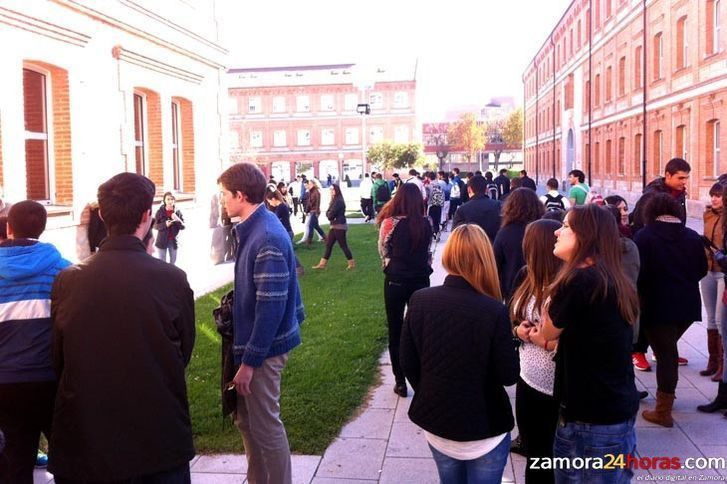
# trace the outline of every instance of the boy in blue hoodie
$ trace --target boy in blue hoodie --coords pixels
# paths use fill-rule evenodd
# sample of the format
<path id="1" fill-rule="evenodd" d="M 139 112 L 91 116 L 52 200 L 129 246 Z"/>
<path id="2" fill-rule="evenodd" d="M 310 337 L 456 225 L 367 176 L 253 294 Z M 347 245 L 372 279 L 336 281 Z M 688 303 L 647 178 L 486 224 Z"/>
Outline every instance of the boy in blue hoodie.
<path id="1" fill-rule="evenodd" d="M 56 385 L 56 377 L 53 369 L 50 351 L 51 340 L 50 298 L 52 284 L 57 273 L 69 265 L 54 246 L 37 240 L 45 229 L 47 217 L 46 209 L 36 201 L 27 200 L 13 205 L 8 214 L 7 227 L 7 239 L 0 244 L 0 426 L 6 437 L 5 457 L 7 461 L 4 475 L 0 475 L 0 482 L 24 483 L 32 484 L 40 434 L 50 435 Z"/>

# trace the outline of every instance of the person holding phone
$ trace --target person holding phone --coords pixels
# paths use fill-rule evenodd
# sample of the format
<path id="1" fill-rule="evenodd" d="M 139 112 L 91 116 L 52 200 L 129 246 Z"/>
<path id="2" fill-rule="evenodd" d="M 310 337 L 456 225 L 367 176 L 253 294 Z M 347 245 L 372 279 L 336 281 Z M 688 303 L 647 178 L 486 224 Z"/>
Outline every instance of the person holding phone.
<path id="1" fill-rule="evenodd" d="M 166 192 L 163 197 L 163 202 L 155 214 L 154 227 L 158 232 L 155 244 L 159 260 L 167 261 L 167 253 L 169 257 L 168 262 L 173 265 L 176 263 L 178 244 L 177 238 L 179 231 L 185 228 L 183 217 L 181 211 L 175 209 L 175 198 L 171 192 Z"/>

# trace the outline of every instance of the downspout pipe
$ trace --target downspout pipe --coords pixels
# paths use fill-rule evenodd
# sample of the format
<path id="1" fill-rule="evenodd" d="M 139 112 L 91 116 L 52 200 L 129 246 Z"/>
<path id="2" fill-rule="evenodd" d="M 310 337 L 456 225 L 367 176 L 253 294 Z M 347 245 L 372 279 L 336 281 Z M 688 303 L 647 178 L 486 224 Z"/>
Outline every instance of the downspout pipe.
<path id="1" fill-rule="evenodd" d="M 556 117 L 555 113 L 556 107 L 556 66 L 555 45 L 552 33 L 550 39 L 551 46 L 553 50 L 552 61 L 553 68 L 552 73 L 553 80 L 552 85 L 552 131 L 553 129 L 552 138 L 552 178 L 556 178 L 556 123 L 555 125 Z"/>
<path id="2" fill-rule="evenodd" d="M 642 192 L 646 187 L 647 181 L 646 169 L 647 171 L 647 73 L 647 9 L 646 0 L 643 0 L 642 4 L 643 14 L 643 41 L 642 54 L 643 58 L 642 71 L 642 88 L 643 92 L 642 97 L 642 182 Z"/>
<path id="3" fill-rule="evenodd" d="M 535 118 L 535 126 L 536 138 L 535 142 L 536 150 L 536 160 L 535 169 L 536 183 L 538 182 L 540 161 L 539 158 L 540 147 L 539 142 L 539 133 L 540 129 L 539 122 L 540 117 L 539 106 L 539 83 L 540 83 L 538 66 L 537 61 L 534 62 L 535 74 L 535 86 L 536 84 L 535 95 L 536 99 L 535 110 L 536 115 Z"/>
<path id="4" fill-rule="evenodd" d="M 588 54 L 589 74 L 588 113 L 588 141 L 589 139 L 588 148 L 588 183 L 590 187 L 592 184 L 592 155 L 593 151 L 592 134 L 592 100 L 593 94 L 592 71 L 592 20 L 593 16 L 592 5 L 592 0 L 589 0 L 588 34 L 588 47 L 589 52 Z"/>

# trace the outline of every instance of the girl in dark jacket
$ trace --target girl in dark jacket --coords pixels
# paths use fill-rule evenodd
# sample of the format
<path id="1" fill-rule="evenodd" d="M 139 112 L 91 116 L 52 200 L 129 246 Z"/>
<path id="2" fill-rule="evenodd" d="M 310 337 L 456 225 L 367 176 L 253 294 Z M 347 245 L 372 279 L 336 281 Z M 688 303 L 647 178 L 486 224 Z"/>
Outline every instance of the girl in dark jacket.
<path id="1" fill-rule="evenodd" d="M 268 209 L 275 213 L 278 218 L 290 237 L 292 243 L 294 236 L 290 221 L 291 212 L 289 206 L 286 202 L 284 197 L 280 191 L 276 189 L 266 189 L 265 201 Z M 296 254 L 296 270 L 298 277 L 302 277 L 304 274 L 304 269 Z"/>
<path id="2" fill-rule="evenodd" d="M 326 246 L 324 254 L 320 261 L 313 269 L 325 269 L 332 253 L 333 245 L 338 242 L 348 262 L 347 270 L 355 269 L 355 261 L 346 241 L 347 226 L 345 213 L 346 207 L 340 188 L 338 184 L 331 184 L 330 189 L 331 197 L 328 209 L 326 215 L 330 223 L 330 228 L 326 240 Z"/>
<path id="3" fill-rule="evenodd" d="M 540 219 L 545 211 L 545 207 L 534 191 L 527 188 L 518 188 L 509 193 L 502 209 L 502 225 L 494 240 L 494 250 L 502 294 L 505 301 L 509 301 L 514 289 L 515 277 L 525 263 L 522 246 L 525 230 L 528 223 Z"/>
<path id="4" fill-rule="evenodd" d="M 385 276 L 384 283 L 384 295 L 388 329 L 389 354 L 395 379 L 394 392 L 403 397 L 408 396 L 404 373 L 399 362 L 399 351 L 401 331 L 405 309 L 412 294 L 419 289 L 429 287 L 429 277 L 432 272 L 429 245 L 432 239 L 432 230 L 428 218 L 424 216 L 424 205 L 419 188 L 414 184 L 402 184 L 391 201 L 384 205 L 378 215 L 377 222 L 380 226 L 378 248 Z"/>
<path id="5" fill-rule="evenodd" d="M 165 262 L 169 253 L 169 263 L 174 265 L 176 261 L 178 245 L 177 237 L 180 230 L 185 228 L 183 217 L 181 211 L 175 209 L 175 198 L 171 192 L 165 192 L 163 199 L 163 203 L 159 208 L 155 215 L 154 228 L 158 231 L 155 246 L 157 249 L 158 258 Z"/>
<path id="6" fill-rule="evenodd" d="M 641 298 L 641 322 L 658 362 L 656 371 L 657 387 L 656 410 L 642 412 L 645 420 L 667 427 L 673 427 L 672 409 L 678 377 L 677 342 L 693 322 L 701 320 L 701 302 L 699 282 L 707 274 L 708 266 L 703 243 L 699 234 L 683 225 L 680 217 L 682 209 L 677 200 L 669 194 L 659 193 L 652 196 L 644 208 L 646 226 L 635 235 L 634 241 L 638 247 L 641 264 L 638 287 Z"/>
<path id="7" fill-rule="evenodd" d="M 509 453 L 510 435 L 514 422 L 510 402 L 504 387 L 515 383 L 520 372 L 507 309 L 501 302 L 497 270 L 491 245 L 486 234 L 478 225 L 466 224 L 454 229 L 443 251 L 442 264 L 448 274 L 442 286 L 418 290 L 411 298 L 401 338 L 401 365 L 415 392 L 409 412 L 410 419 L 424 430 L 442 483 L 500 483 Z"/>

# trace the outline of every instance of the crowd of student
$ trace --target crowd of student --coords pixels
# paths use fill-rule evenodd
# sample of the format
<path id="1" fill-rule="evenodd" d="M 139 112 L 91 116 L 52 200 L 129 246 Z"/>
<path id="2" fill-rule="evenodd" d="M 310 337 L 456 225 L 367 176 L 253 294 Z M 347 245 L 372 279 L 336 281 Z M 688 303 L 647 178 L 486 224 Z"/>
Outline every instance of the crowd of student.
<path id="1" fill-rule="evenodd" d="M 570 173 L 567 198 L 551 180 L 547 196 L 539 198 L 527 173 L 509 182 L 472 173 L 465 184 L 458 171 L 433 173 L 385 182 L 379 173 L 361 191 L 362 211 L 378 223 L 390 357 L 398 396 L 408 396 L 407 379 L 415 392 L 408 416 L 425 431 L 442 482 L 500 482 L 510 446 L 510 433 L 517 418 L 524 453 L 529 457 L 594 457 L 635 452 L 634 422 L 641 397 L 633 381 L 647 343 L 658 357 L 656 408 L 642 412 L 645 419 L 669 428 L 678 375 L 677 341 L 693 322 L 701 319 L 700 281 L 708 310 L 710 362 L 703 374 L 720 376 L 717 398 L 698 410 L 710 413 L 727 408 L 727 374 L 715 335 L 726 335 L 719 281 L 727 267 L 721 199 L 727 192 L 719 182 L 711 189 L 712 203 L 705 214 L 705 238 L 686 227 L 685 189 L 691 167 L 677 157 L 666 164 L 665 175 L 650 184 L 630 215 L 623 197 L 597 198 L 578 169 Z M 183 271 L 152 257 L 152 225 L 169 247 L 184 223 L 171 198 L 152 216 L 154 184 L 142 176 L 123 172 L 99 186 L 98 213 L 108 231 L 95 255 L 72 267 L 51 244 L 38 241 L 48 219 L 44 206 L 29 200 L 5 207 L 7 228 L 0 246 L 0 425 L 7 442 L 0 460 L 0 481 L 31 483 L 40 433 L 49 437 L 49 468 L 58 483 L 115 482 L 190 482 L 188 462 L 194 454 L 184 374 L 195 340 L 193 296 Z M 218 324 L 230 324 L 230 373 L 224 376 L 226 402 L 245 443 L 249 482 L 291 483 L 290 451 L 280 413 L 281 374 L 291 350 L 300 344 L 300 326 L 305 318 L 297 277 L 300 265 L 293 250 L 289 185 L 269 185 L 257 166 L 239 162 L 218 177 L 225 215 L 240 220 L 233 229 L 237 243 L 234 291 Z M 540 470 L 527 466 L 527 482 L 627 482 L 632 474 L 629 468 Z M 339 186 L 331 183 L 325 253 L 315 269 L 325 269 L 337 241 L 352 268 L 356 265 L 346 242 L 345 204 Z M 452 228 L 441 259 L 448 276 L 442 286 L 430 288 L 433 240 L 452 218 Z M 303 238 L 309 245 L 322 210 L 318 181 L 299 179 L 307 194 L 304 212 L 311 223 Z M 517 383 L 515 419 L 504 387 Z M 445 202 L 458 205 L 449 218 Z"/>

